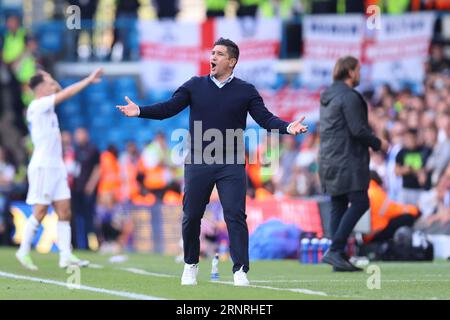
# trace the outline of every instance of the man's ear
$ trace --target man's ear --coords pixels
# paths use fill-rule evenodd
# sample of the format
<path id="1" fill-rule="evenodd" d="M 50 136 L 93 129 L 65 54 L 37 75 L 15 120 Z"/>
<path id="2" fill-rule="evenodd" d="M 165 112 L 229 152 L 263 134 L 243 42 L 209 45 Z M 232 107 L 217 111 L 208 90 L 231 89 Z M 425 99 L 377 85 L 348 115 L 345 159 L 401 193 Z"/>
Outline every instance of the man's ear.
<path id="1" fill-rule="evenodd" d="M 237 59 L 235 58 L 231 58 L 230 61 L 230 67 L 234 68 L 235 67 L 237 63 Z"/>

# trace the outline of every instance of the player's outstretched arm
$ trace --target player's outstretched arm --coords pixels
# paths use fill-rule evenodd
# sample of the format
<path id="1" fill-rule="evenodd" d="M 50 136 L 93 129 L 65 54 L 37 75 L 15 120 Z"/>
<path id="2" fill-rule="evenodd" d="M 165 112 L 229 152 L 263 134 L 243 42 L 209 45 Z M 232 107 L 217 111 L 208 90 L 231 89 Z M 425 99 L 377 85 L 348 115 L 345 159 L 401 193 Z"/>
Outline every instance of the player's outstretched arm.
<path id="1" fill-rule="evenodd" d="M 75 95 L 92 83 L 97 83 L 101 81 L 101 76 L 103 72 L 103 68 L 99 68 L 94 71 L 88 76 L 80 81 L 73 84 L 63 89 L 56 93 L 55 102 L 55 104 L 58 104 L 66 100 Z"/>

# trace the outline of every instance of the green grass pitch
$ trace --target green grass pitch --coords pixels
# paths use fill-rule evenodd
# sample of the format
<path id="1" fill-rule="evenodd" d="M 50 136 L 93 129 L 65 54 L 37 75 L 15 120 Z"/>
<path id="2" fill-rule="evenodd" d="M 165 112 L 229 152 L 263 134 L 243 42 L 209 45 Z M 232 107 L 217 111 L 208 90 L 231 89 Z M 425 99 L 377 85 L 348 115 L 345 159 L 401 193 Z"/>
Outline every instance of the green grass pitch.
<path id="1" fill-rule="evenodd" d="M 379 275 L 367 272 L 359 273 L 333 273 L 329 265 L 303 265 L 295 260 L 253 261 L 248 275 L 252 287 L 234 287 L 232 283 L 231 262 L 219 262 L 220 282 L 210 282 L 211 260 L 201 260 L 197 286 L 180 286 L 180 278 L 183 267 L 183 263 L 176 263 L 174 257 L 149 254 L 126 254 L 129 260 L 119 263 L 109 263 L 110 256 L 89 252 L 76 252 L 81 257 L 90 260 L 95 266 L 70 273 L 57 267 L 58 254 L 41 254 L 33 252 L 32 256 L 40 270 L 34 272 L 23 269 L 15 259 L 13 248 L 0 248 L 0 300 L 9 299 L 161 299 L 206 300 L 264 300 L 353 299 L 450 299 L 450 261 L 438 261 L 431 263 L 371 263 L 380 271 Z M 80 280 L 80 289 L 71 289 L 66 285 L 68 280 L 72 283 L 77 275 Z M 379 288 L 368 289 L 376 284 L 376 279 L 380 279 Z"/>

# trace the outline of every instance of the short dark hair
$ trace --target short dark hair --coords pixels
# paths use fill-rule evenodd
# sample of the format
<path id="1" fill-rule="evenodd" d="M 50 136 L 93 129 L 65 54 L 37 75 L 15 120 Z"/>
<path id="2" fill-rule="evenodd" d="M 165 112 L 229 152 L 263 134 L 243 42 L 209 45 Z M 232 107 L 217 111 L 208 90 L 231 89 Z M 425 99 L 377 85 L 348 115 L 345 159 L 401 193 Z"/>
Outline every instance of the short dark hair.
<path id="1" fill-rule="evenodd" d="M 344 80 L 348 78 L 349 78 L 349 71 L 351 70 L 355 70 L 355 69 L 359 62 L 358 59 L 352 56 L 346 56 L 338 59 L 334 67 L 333 74 L 333 81 Z"/>
<path id="2" fill-rule="evenodd" d="M 231 40 L 220 37 L 216 42 L 215 40 L 214 46 L 218 45 L 222 45 L 226 47 L 227 47 L 227 51 L 230 57 L 231 58 L 235 58 L 237 61 L 239 58 L 239 47 Z"/>
<path id="3" fill-rule="evenodd" d="M 43 74 L 39 73 L 31 77 L 31 79 L 29 81 L 29 87 L 33 90 L 40 84 L 43 82 L 44 82 L 44 78 Z"/>

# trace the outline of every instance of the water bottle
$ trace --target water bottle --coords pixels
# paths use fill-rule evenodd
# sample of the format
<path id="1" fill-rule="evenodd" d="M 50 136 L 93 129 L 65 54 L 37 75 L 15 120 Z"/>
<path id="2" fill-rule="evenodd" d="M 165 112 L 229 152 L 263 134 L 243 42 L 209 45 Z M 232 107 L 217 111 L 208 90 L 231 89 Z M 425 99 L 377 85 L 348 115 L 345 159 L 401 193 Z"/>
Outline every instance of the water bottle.
<path id="1" fill-rule="evenodd" d="M 309 255 L 310 245 L 310 239 L 306 238 L 303 238 L 301 241 L 301 263 L 306 264 L 310 263 Z"/>
<path id="2" fill-rule="evenodd" d="M 319 258 L 318 260 L 319 243 L 319 239 L 315 238 L 314 237 L 311 241 L 311 251 L 312 259 L 311 259 L 313 264 L 318 264 Z"/>
<path id="3" fill-rule="evenodd" d="M 329 249 L 330 243 L 329 239 L 325 238 L 321 238 L 319 242 L 319 254 L 318 259 L 320 263 L 321 261 L 323 256 L 327 251 Z"/>
<path id="4" fill-rule="evenodd" d="M 219 280 L 219 272 L 218 267 L 219 259 L 219 255 L 220 254 L 216 253 L 212 261 L 211 277 L 211 281 L 215 281 Z"/>

